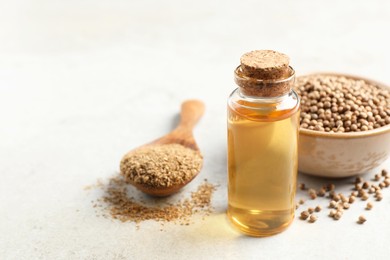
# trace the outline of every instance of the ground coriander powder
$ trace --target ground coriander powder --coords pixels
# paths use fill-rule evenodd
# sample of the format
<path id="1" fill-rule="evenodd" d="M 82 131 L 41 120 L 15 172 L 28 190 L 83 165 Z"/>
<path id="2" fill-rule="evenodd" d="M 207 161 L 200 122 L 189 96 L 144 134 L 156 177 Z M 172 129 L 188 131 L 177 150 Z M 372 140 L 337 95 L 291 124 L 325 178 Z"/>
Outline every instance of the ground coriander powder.
<path id="1" fill-rule="evenodd" d="M 126 181 L 153 187 L 169 187 L 185 183 L 193 178 L 201 170 L 203 159 L 199 151 L 196 151 L 179 144 L 168 144 L 164 145 L 147 146 L 137 149 L 133 152 L 127 155 L 121 162 L 120 169 Z"/>
<path id="2" fill-rule="evenodd" d="M 154 220 L 162 223 L 167 222 L 173 222 L 182 225 L 190 225 L 192 214 L 199 214 L 205 216 L 209 215 L 213 210 L 211 204 L 211 200 L 213 193 L 217 188 L 206 180 L 198 186 L 197 190 L 191 193 L 190 197 L 174 203 L 159 202 L 158 205 L 150 205 L 141 199 L 137 199 L 128 193 L 133 187 L 127 183 L 123 176 L 117 175 L 109 179 L 108 183 L 98 182 L 97 187 L 103 190 L 103 196 L 96 201 L 92 201 L 94 209 L 96 207 L 96 213 L 106 218 L 111 217 L 119 220 L 123 222 L 135 222 L 138 228 L 141 221 Z"/>

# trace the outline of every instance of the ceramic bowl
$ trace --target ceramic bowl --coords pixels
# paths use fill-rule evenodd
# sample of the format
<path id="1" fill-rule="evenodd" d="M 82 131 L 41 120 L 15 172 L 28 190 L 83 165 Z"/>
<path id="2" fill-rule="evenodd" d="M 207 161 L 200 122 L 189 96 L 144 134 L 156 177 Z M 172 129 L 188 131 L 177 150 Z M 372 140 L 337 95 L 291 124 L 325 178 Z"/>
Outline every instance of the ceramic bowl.
<path id="1" fill-rule="evenodd" d="M 390 156 L 390 124 L 379 128 L 362 132 L 334 133 L 321 132 L 305 129 L 300 129 L 299 140 L 299 170 L 300 172 L 318 176 L 335 178 L 348 177 L 369 172 L 385 161 Z M 364 78 L 355 76 L 331 73 L 316 73 L 316 75 L 333 75 L 356 79 L 361 79 L 375 84 L 379 86 L 390 90 L 389 86 Z"/>

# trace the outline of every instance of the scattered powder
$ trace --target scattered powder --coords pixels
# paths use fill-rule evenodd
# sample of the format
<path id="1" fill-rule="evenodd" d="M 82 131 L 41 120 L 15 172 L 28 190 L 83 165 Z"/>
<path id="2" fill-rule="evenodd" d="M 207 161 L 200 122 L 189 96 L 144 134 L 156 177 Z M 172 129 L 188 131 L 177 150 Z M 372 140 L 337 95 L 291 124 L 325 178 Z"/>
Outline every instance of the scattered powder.
<path id="1" fill-rule="evenodd" d="M 197 191 L 191 193 L 191 198 L 179 201 L 175 204 L 169 203 L 164 203 L 164 206 L 147 206 L 145 202 L 138 200 L 133 197 L 129 197 L 127 193 L 127 188 L 134 188 L 128 184 L 122 176 L 115 176 L 110 179 L 108 184 L 99 186 L 104 192 L 103 196 L 96 202 L 92 202 L 94 207 L 101 207 L 105 206 L 103 210 L 107 210 L 112 218 L 117 219 L 123 222 L 134 222 L 138 224 L 143 221 L 148 220 L 152 220 L 160 222 L 172 222 L 182 225 L 189 225 L 191 216 L 196 213 L 199 213 L 205 216 L 209 215 L 212 211 L 211 200 L 212 195 L 216 188 L 216 187 L 205 180 L 198 188 Z M 108 216 L 103 214 L 106 218 Z"/>
<path id="2" fill-rule="evenodd" d="M 199 152 L 179 144 L 168 144 L 166 145 L 150 146 L 138 149 L 126 156 L 121 162 L 120 168 L 122 173 L 127 181 L 150 186 L 153 187 L 169 187 L 185 183 L 193 178 L 201 169 L 203 162 L 203 158 Z"/>

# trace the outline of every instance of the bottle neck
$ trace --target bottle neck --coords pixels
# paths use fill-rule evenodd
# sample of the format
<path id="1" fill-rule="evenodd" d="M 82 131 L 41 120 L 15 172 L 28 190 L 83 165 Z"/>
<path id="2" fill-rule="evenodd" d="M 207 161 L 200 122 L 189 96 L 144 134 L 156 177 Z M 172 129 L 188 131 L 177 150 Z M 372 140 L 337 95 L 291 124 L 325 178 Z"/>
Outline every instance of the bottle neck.
<path id="1" fill-rule="evenodd" d="M 287 98 L 288 98 L 293 94 L 293 90 L 291 87 L 288 92 L 281 94 L 283 95 L 277 96 L 250 96 L 246 93 L 244 88 L 240 87 L 237 89 L 237 93 L 240 98 L 248 102 L 255 103 L 272 104 L 276 104 L 282 102 Z"/>
<path id="2" fill-rule="evenodd" d="M 277 99 L 283 99 L 283 97 L 288 95 L 291 93 L 295 78 L 295 72 L 293 68 L 289 66 L 289 73 L 287 78 L 279 79 L 260 79 L 251 77 L 245 74 L 242 70 L 241 66 L 238 66 L 235 71 L 235 81 L 239 88 L 239 93 L 243 98 L 255 100 L 259 99 L 263 101 L 268 103 L 267 100 L 271 102 L 277 102 Z"/>

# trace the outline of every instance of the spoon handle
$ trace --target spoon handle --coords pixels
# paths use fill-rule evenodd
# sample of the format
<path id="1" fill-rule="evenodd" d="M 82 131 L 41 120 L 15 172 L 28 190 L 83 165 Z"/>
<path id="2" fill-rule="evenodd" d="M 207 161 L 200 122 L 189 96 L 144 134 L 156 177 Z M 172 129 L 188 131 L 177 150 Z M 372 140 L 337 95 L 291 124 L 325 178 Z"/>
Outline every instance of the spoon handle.
<path id="1" fill-rule="evenodd" d="M 184 102 L 183 101 L 181 108 L 181 117 L 180 122 L 178 126 L 181 130 L 189 131 L 193 131 L 192 130 L 196 123 L 197 123 L 204 113 L 205 108 L 204 103 L 198 100 L 188 100 Z"/>

